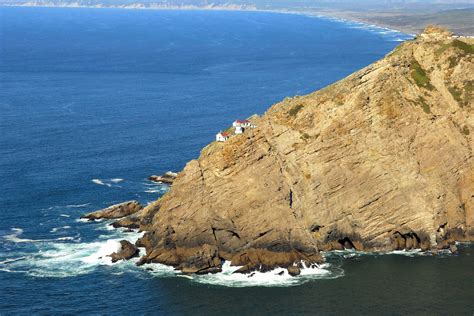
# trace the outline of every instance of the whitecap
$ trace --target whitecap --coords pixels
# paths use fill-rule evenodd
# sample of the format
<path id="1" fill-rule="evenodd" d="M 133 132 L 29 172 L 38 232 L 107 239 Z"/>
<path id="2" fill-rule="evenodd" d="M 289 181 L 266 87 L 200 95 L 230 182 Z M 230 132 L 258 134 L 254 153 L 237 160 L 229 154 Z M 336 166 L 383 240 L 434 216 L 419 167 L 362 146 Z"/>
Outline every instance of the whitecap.
<path id="1" fill-rule="evenodd" d="M 104 185 L 110 187 L 111 187 L 111 184 L 107 183 L 104 183 L 102 180 L 98 179 L 94 179 L 90 180 L 94 183 L 95 183 L 99 185 Z"/>
<path id="2" fill-rule="evenodd" d="M 4 239 L 11 242 L 16 243 L 41 243 L 45 242 L 58 241 L 74 240 L 79 236 L 73 237 L 61 237 L 53 239 L 36 239 L 20 238 L 20 237 L 23 233 L 23 229 L 19 228 L 12 228 L 12 234 L 10 234 L 3 236 Z"/>
<path id="3" fill-rule="evenodd" d="M 66 208 L 82 208 L 86 206 L 90 205 L 90 203 L 84 203 L 86 204 L 81 204 L 73 205 L 75 204 L 67 205 Z"/>
<path id="4" fill-rule="evenodd" d="M 85 218 L 79 218 L 74 220 L 76 221 L 74 222 L 80 222 L 84 223 L 91 222 L 89 219 Z M 99 221 L 102 219 L 97 219 L 99 220 L 94 220 L 95 223 L 95 221 Z"/>
<path id="5" fill-rule="evenodd" d="M 69 229 L 72 227 L 67 225 L 65 226 L 52 228 L 50 231 L 52 233 L 54 233 L 60 230 L 64 230 Z"/>
<path id="6" fill-rule="evenodd" d="M 124 179 L 118 178 L 114 178 L 109 180 L 114 183 L 118 183 L 124 181 Z"/>

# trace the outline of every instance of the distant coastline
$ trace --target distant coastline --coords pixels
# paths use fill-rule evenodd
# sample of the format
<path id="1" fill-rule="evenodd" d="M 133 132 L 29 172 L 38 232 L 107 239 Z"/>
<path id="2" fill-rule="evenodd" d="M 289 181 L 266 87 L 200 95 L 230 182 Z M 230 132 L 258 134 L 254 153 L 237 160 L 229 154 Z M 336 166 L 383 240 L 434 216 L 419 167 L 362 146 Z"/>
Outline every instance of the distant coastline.
<path id="1" fill-rule="evenodd" d="M 116 9 L 132 9 L 155 10 L 214 10 L 218 11 L 222 10 L 231 11 L 260 11 L 253 5 L 237 5 L 233 4 L 200 6 L 194 5 L 168 5 L 153 3 L 148 4 L 138 3 L 118 5 L 99 4 L 91 5 L 86 5 L 75 2 L 76 3 L 63 3 L 59 4 L 51 2 L 44 2 L 40 3 L 32 2 L 27 2 L 25 3 L 16 3 L 8 4 L 10 3 L 0 4 L 0 6 L 17 7 L 40 7 L 73 8 L 92 8 L 101 9 L 105 8 Z"/>
<path id="2" fill-rule="evenodd" d="M 39 7 L 62 8 L 125 9 L 138 10 L 198 10 L 221 11 L 234 11 L 265 12 L 287 14 L 295 14 L 323 18 L 334 19 L 343 22 L 358 23 L 373 27 L 400 32 L 405 34 L 412 35 L 420 33 L 428 24 L 437 24 L 448 28 L 456 34 L 471 37 L 474 35 L 474 7 L 471 9 L 456 9 L 434 13 L 420 13 L 424 10 L 390 10 L 369 12 L 357 10 L 352 10 L 328 8 L 285 8 L 273 9 L 261 8 L 252 4 L 234 4 L 184 5 L 177 5 L 154 3 L 108 4 L 103 3 L 95 4 L 83 4 L 79 2 L 42 2 L 31 1 L 23 3 L 0 3 L 0 6 L 7 7 Z"/>
<path id="3" fill-rule="evenodd" d="M 360 19 L 348 18 L 343 15 L 342 12 L 336 13 L 330 13 L 323 11 L 318 11 L 282 9 L 278 10 L 274 9 L 260 9 L 253 5 L 237 5 L 233 4 L 221 5 L 195 6 L 197 5 L 163 5 L 154 3 L 148 4 L 139 3 L 120 5 L 107 5 L 103 4 L 89 5 L 85 5 L 77 3 L 66 3 L 62 4 L 50 3 L 42 3 L 28 2 L 23 4 L 0 4 L 0 7 L 34 7 L 57 8 L 72 8 L 111 9 L 144 10 L 172 10 L 195 11 L 203 10 L 208 11 L 234 11 L 257 12 L 263 12 L 285 14 L 290 14 L 321 18 L 333 19 L 338 21 L 347 23 L 348 22 L 364 24 L 370 26 L 399 32 L 410 35 L 414 35 L 402 29 L 396 29 L 386 25 L 373 23 Z"/>

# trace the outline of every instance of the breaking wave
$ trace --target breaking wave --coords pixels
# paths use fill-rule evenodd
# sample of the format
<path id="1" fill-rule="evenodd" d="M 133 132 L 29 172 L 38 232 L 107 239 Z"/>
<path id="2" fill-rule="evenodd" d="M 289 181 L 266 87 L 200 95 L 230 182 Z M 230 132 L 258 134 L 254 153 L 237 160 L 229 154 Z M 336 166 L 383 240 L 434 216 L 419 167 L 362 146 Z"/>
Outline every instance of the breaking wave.
<path id="1" fill-rule="evenodd" d="M 354 29 L 358 29 L 368 31 L 382 36 L 388 38 L 392 41 L 401 42 L 411 39 L 416 36 L 413 34 L 407 34 L 397 30 L 377 25 L 355 21 L 347 19 L 327 16 L 323 15 L 303 14 L 310 17 L 316 17 L 320 19 L 332 21 L 344 24 L 348 27 Z"/>
<path id="2" fill-rule="evenodd" d="M 158 193 L 163 194 L 169 191 L 169 185 L 157 183 L 153 182 L 154 183 L 146 183 L 142 184 L 145 186 L 145 193 L 153 193 L 151 194 Z"/>
<path id="3" fill-rule="evenodd" d="M 223 265 L 222 273 L 192 276 L 188 276 L 193 282 L 230 287 L 253 287 L 257 286 L 262 287 L 284 287 L 301 285 L 312 280 L 323 279 L 334 279 L 344 276 L 344 271 L 340 268 L 334 265 L 327 263 L 310 267 L 303 267 L 299 276 L 294 277 L 288 274 L 287 270 L 283 268 L 277 268 L 271 271 L 265 272 L 254 272 L 249 274 L 233 273 L 241 267 L 230 266 L 230 262 L 226 261 Z"/>
<path id="4" fill-rule="evenodd" d="M 104 239 L 86 243 L 82 242 L 76 242 L 81 239 L 77 237 L 61 237 L 53 239 L 28 239 L 19 237 L 24 231 L 20 228 L 13 228 L 12 233 L 3 237 L 6 241 L 21 244 L 32 243 L 34 252 L 28 251 L 9 252 L 1 254 L 0 270 L 5 272 L 22 273 L 37 277 L 68 277 L 80 275 L 92 272 L 100 266 L 108 266 L 127 267 L 134 266 L 135 260 L 128 262 L 124 264 L 120 262 L 113 264 L 109 255 L 121 249 L 120 240 L 126 239 L 133 243 L 142 235 L 139 233 L 127 233 L 122 236 L 119 230 L 116 234 L 109 235 L 104 237 L 110 239 Z"/>

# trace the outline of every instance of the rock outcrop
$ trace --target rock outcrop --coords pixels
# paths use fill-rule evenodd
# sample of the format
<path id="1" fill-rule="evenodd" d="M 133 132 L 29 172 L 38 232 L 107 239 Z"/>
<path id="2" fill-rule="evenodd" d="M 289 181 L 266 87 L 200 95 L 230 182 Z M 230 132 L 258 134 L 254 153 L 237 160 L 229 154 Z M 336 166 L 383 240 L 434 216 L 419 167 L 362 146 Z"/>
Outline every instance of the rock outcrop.
<path id="1" fill-rule="evenodd" d="M 117 252 L 115 252 L 110 255 L 108 255 L 112 258 L 112 262 L 114 263 L 120 260 L 128 260 L 134 257 L 138 256 L 139 252 L 138 248 L 133 244 L 126 240 L 121 240 L 120 242 L 121 246 L 121 250 Z"/>
<path id="2" fill-rule="evenodd" d="M 198 159 L 190 161 L 176 179 L 171 190 L 160 199 L 144 208 L 140 215 L 139 228 L 148 232 L 137 243 L 146 248 L 146 254 L 140 261 L 165 263 L 191 273 L 219 272 L 224 259 L 242 267 L 240 273 L 286 266 L 292 275 L 298 274 L 301 264 L 311 265 L 323 261 L 319 250 L 348 249 L 375 251 L 421 248 L 425 250 L 447 248 L 456 240 L 474 240 L 474 184 L 473 139 L 474 43 L 472 39 L 457 39 L 441 29 L 429 28 L 426 33 L 401 45 L 381 60 L 320 91 L 304 96 L 289 98 L 271 107 L 257 122 L 258 127 L 232 137 L 224 143 L 212 143 L 203 149 Z"/>
<path id="3" fill-rule="evenodd" d="M 177 176 L 177 173 L 170 171 L 169 171 L 160 176 L 156 175 L 153 175 L 148 178 L 149 180 L 154 182 L 166 184 L 170 185 L 173 184 L 173 183 Z"/>
<path id="4" fill-rule="evenodd" d="M 144 207 L 136 201 L 129 201 L 110 206 L 104 209 L 89 213 L 82 216 L 81 218 L 92 220 L 105 219 L 115 219 L 125 217 L 140 211 Z"/>

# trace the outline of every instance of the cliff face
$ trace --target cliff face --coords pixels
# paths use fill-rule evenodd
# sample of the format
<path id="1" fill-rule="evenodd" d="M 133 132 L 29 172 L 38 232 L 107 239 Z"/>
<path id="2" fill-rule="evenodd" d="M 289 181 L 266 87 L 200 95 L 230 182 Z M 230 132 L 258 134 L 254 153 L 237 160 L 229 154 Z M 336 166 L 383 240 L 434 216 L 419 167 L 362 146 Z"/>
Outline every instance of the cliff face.
<path id="1" fill-rule="evenodd" d="M 474 184 L 473 141 L 474 41 L 470 39 L 454 39 L 447 31 L 429 27 L 418 39 L 404 43 L 383 59 L 324 89 L 306 96 L 289 98 L 273 106 L 262 116 L 254 120 L 258 127 L 233 136 L 224 143 L 212 143 L 203 149 L 199 159 L 190 161 L 178 176 L 172 188 L 166 195 L 140 212 L 140 227 L 148 233 L 137 243 L 146 247 L 147 253 L 141 262 L 157 262 L 174 265 L 186 272 L 219 272 L 223 260 L 231 260 L 232 264 L 245 266 L 240 271 L 263 270 L 276 266 L 288 267 L 302 260 L 306 264 L 322 262 L 319 250 L 351 248 L 368 251 L 383 251 L 414 248 L 431 249 L 446 248 L 453 240 L 474 240 Z"/>

